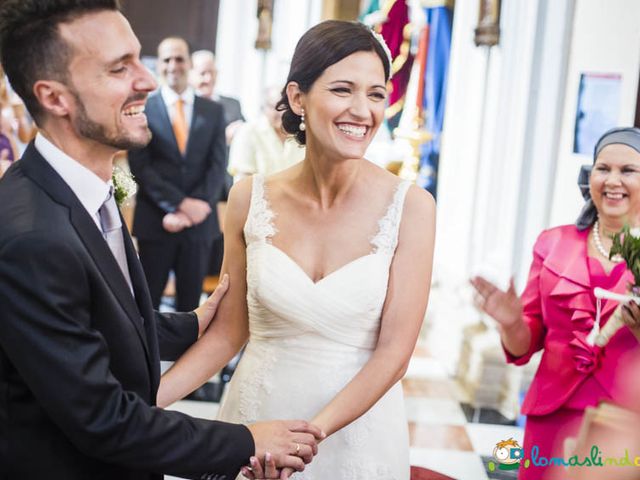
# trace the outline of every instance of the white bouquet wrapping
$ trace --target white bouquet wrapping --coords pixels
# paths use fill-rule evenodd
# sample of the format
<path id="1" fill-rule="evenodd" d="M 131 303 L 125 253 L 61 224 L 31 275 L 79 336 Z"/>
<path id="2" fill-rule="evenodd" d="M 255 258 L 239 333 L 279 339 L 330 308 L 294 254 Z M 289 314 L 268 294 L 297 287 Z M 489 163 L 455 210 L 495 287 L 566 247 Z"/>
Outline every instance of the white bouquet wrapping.
<path id="1" fill-rule="evenodd" d="M 620 255 L 624 260 L 628 269 L 633 273 L 634 283 L 628 286 L 628 294 L 624 295 L 599 288 L 594 288 L 594 295 L 597 300 L 597 311 L 594 326 L 587 339 L 589 345 L 605 346 L 613 336 L 625 325 L 621 313 L 621 305 L 632 300 L 640 305 L 640 227 L 632 228 L 625 226 L 622 230 L 614 235 L 612 247 L 609 254 L 611 259 L 614 255 Z M 602 299 L 614 300 L 620 303 L 606 324 L 600 329 L 600 304 Z"/>

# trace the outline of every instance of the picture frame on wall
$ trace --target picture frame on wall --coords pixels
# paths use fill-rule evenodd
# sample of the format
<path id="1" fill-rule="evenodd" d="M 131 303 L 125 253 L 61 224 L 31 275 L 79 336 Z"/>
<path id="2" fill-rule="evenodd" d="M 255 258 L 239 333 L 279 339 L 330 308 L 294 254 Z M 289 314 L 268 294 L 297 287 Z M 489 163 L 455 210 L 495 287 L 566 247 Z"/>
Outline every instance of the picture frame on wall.
<path id="1" fill-rule="evenodd" d="M 622 82 L 622 75 L 615 73 L 584 73 L 580 75 L 574 132 L 573 153 L 590 156 L 593 154 L 593 150 L 597 141 L 604 132 L 618 125 Z"/>

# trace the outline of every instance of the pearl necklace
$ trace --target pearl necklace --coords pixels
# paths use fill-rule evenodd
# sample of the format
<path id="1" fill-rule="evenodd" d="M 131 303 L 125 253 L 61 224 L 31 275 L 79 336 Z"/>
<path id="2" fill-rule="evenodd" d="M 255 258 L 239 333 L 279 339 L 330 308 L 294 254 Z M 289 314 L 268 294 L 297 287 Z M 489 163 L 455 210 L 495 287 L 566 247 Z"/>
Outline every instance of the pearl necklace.
<path id="1" fill-rule="evenodd" d="M 618 254 L 615 255 L 611 258 L 609 258 L 609 253 L 604 247 L 601 240 L 599 232 L 599 222 L 600 221 L 596 220 L 593 226 L 592 231 L 592 242 L 597 251 L 605 258 L 610 260 L 615 263 L 619 263 L 624 260 L 622 256 Z"/>

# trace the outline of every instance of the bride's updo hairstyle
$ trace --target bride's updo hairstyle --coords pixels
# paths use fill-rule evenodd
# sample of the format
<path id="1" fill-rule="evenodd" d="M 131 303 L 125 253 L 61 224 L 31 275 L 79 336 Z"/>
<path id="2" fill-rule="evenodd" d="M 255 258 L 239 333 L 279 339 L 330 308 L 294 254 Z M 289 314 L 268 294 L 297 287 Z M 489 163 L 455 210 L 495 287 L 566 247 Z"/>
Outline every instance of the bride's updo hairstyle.
<path id="1" fill-rule="evenodd" d="M 300 39 L 296 46 L 286 84 L 282 91 L 281 98 L 275 108 L 279 111 L 283 111 L 282 122 L 283 129 L 294 136 L 300 145 L 305 145 L 306 141 L 305 131 L 300 130 L 301 117 L 292 111 L 286 92 L 286 85 L 290 82 L 296 82 L 303 93 L 308 92 L 316 80 L 321 76 L 325 69 L 356 52 L 363 51 L 375 52 L 382 62 L 385 75 L 385 82 L 389 80 L 390 72 L 390 60 L 383 46 L 369 27 L 357 22 L 333 20 L 327 20 L 309 29 Z"/>

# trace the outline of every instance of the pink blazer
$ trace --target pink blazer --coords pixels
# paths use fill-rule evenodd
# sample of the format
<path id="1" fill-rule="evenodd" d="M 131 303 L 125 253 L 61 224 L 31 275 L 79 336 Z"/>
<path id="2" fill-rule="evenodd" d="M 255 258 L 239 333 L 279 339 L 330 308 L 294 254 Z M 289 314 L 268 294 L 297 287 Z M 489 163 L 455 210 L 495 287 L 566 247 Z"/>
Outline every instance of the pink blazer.
<path id="1" fill-rule="evenodd" d="M 572 224 L 546 230 L 541 233 L 534 247 L 534 256 L 526 288 L 522 295 L 524 319 L 531 331 L 531 344 L 528 352 L 520 357 L 514 357 L 506 352 L 508 361 L 517 365 L 526 364 L 537 350 L 544 349 L 541 362 L 522 406 L 522 413 L 533 415 L 549 414 L 561 407 L 586 379 L 592 376 L 615 401 L 617 394 L 615 385 L 616 367 L 625 355 L 638 352 L 640 345 L 629 329 L 624 328 L 617 332 L 604 348 L 592 347 L 587 344 L 586 338 L 594 324 L 596 312 L 596 303 L 592 290 L 587 260 L 587 239 L 589 231 L 580 231 Z M 634 279 L 627 269 L 611 290 L 624 293 L 628 283 Z M 606 323 L 618 304 L 612 301 L 602 301 L 602 324 Z M 584 398 L 585 403 L 596 405 L 601 394 L 584 388 L 579 394 L 595 398 Z"/>

